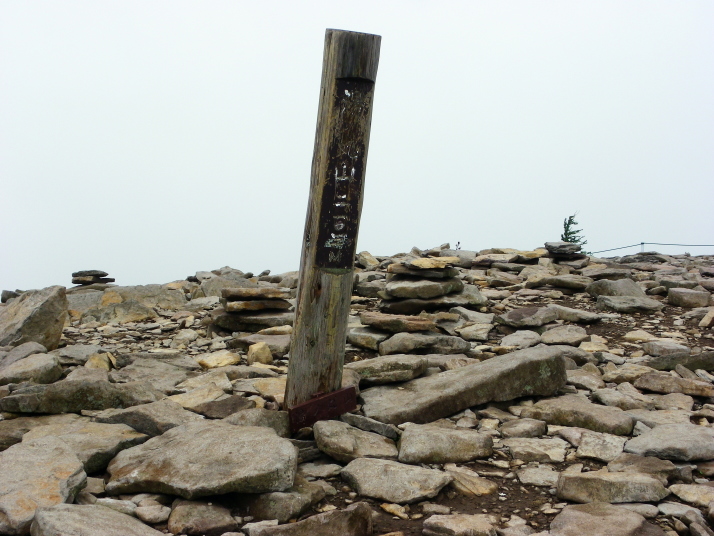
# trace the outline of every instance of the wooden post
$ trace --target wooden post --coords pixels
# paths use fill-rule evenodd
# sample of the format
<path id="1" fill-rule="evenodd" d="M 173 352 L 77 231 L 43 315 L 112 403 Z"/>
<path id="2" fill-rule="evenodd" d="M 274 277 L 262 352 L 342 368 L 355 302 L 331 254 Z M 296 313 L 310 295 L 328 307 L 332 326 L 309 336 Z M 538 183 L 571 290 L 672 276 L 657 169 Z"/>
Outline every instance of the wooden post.
<path id="1" fill-rule="evenodd" d="M 328 29 L 325 38 L 322 78 L 309 199 L 301 258 L 295 321 L 291 347 L 285 399 L 285 405 L 289 409 L 316 396 L 338 390 L 341 385 L 344 351 L 353 279 L 354 258 L 358 232 L 370 129 L 373 96 L 378 64 L 381 37 L 376 35 Z"/>

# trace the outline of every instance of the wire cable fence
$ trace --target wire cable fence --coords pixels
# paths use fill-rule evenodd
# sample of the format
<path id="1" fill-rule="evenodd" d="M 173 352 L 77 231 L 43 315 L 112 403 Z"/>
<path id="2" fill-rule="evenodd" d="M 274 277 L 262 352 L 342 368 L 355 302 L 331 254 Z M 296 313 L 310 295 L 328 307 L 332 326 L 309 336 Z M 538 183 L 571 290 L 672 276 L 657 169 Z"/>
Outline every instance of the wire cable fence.
<path id="1" fill-rule="evenodd" d="M 685 244 L 663 243 L 653 243 L 641 242 L 632 245 L 620 247 L 597 251 L 592 253 L 594 254 L 624 249 L 634 247 L 641 246 L 643 253 L 645 245 L 654 245 L 671 246 L 694 247 L 714 247 L 714 244 L 706 244 L 702 245 L 700 244 L 696 245 L 692 244 Z"/>

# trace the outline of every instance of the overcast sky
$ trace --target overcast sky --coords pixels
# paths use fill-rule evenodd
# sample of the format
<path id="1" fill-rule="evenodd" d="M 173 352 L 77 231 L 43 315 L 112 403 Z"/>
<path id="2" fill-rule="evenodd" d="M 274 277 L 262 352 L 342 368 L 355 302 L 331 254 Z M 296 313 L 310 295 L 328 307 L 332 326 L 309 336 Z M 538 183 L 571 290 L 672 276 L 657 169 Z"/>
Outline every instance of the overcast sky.
<path id="1" fill-rule="evenodd" d="M 336 28 L 382 35 L 358 250 L 384 255 L 460 241 L 462 249 L 501 247 L 531 249 L 560 237 L 564 218 L 575 212 L 591 252 L 644 242 L 714 244 L 714 1 L 641 1 L 335 1 L 49 1 L 0 1 L 0 288 L 22 289 L 69 283 L 72 271 L 101 268 L 122 284 L 164 283 L 227 265 L 249 272 L 298 270 L 310 178 L 325 28 Z M 714 248 L 646 246 L 666 253 L 714 254 Z M 603 255 L 638 252 L 639 247 Z"/>

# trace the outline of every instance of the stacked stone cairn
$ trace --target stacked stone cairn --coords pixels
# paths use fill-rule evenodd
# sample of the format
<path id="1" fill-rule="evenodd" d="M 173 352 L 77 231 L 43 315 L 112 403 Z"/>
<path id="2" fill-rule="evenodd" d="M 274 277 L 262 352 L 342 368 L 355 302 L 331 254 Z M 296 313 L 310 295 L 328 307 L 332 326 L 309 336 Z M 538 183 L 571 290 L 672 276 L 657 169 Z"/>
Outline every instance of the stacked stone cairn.
<path id="1" fill-rule="evenodd" d="M 103 284 L 115 282 L 115 278 L 109 278 L 107 272 L 99 270 L 85 270 L 72 273 L 72 284 L 86 286 L 94 284 Z"/>
<path id="2" fill-rule="evenodd" d="M 269 328 L 284 326 L 292 326 L 294 319 L 294 313 L 290 311 L 292 304 L 288 300 L 295 297 L 294 290 L 290 289 L 270 286 L 250 288 L 225 288 L 221 290 L 223 309 L 215 318 L 214 322 L 217 327 L 230 332 L 256 332 Z"/>

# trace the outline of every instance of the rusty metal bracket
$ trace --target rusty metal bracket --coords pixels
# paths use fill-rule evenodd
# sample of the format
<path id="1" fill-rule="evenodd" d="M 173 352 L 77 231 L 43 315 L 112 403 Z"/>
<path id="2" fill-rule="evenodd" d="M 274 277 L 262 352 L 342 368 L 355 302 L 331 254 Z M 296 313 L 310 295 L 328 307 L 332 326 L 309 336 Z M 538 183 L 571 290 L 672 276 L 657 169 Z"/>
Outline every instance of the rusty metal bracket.
<path id="1" fill-rule="evenodd" d="M 300 429 L 306 427 L 311 426 L 318 421 L 331 419 L 354 410 L 357 404 L 357 400 L 356 391 L 354 386 L 350 386 L 325 394 L 320 394 L 316 395 L 310 400 L 289 408 L 288 410 L 290 429 L 293 434 Z"/>

